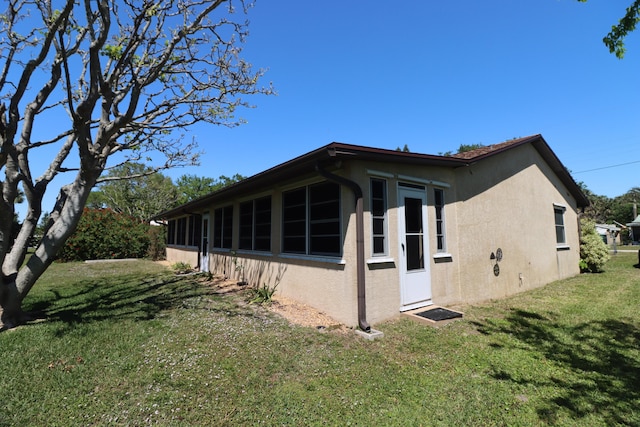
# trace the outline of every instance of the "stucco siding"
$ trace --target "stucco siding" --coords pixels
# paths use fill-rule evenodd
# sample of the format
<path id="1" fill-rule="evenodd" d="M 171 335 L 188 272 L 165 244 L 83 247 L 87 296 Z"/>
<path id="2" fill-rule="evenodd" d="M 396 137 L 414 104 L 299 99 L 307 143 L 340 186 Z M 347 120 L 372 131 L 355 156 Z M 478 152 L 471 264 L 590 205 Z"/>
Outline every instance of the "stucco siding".
<path id="1" fill-rule="evenodd" d="M 183 263 L 187 264 L 192 267 L 198 267 L 198 248 L 190 246 L 189 247 L 179 246 L 167 246 L 166 251 L 166 259 L 173 264 L 176 263 Z"/>
<path id="2" fill-rule="evenodd" d="M 510 151 L 508 157 L 499 155 L 459 171 L 457 183 L 458 197 L 456 208 L 459 229 L 465 231 L 459 243 L 462 301 L 467 303 L 502 297 L 536 287 L 578 273 L 579 249 L 576 206 L 575 201 L 548 168 L 535 149 L 529 146 L 523 146 Z M 554 204 L 566 207 L 564 218 L 565 234 L 568 240 L 564 246 L 556 243 L 554 212 Z M 497 255 L 498 248 L 502 250 L 503 260 L 491 259 L 491 254 Z M 500 275 L 494 275 L 494 267 L 497 263 Z"/>
<path id="3" fill-rule="evenodd" d="M 400 245 L 401 225 L 399 195 L 408 195 L 406 200 L 418 200 L 424 195 L 426 202 L 424 228 L 427 250 L 424 256 L 428 279 L 424 284 L 430 289 L 430 300 L 422 299 L 417 304 L 458 305 L 500 298 L 547 284 L 579 273 L 579 243 L 576 196 L 580 200 L 580 194 L 564 176 L 564 182 L 549 165 L 548 151 L 538 151 L 534 144 L 521 144 L 469 163 L 427 159 L 408 161 L 391 153 L 362 159 L 357 155 L 323 163 L 326 170 L 358 184 L 363 193 L 366 306 L 366 319 L 372 325 L 396 316 L 411 305 L 403 301 L 401 280 L 404 252 Z M 278 294 L 315 307 L 348 326 L 357 326 L 358 318 L 356 218 L 354 193 L 347 184 L 340 187 L 340 217 L 342 250 L 339 256 L 298 255 L 282 253 L 283 192 L 325 181 L 311 166 L 299 175 L 286 175 L 281 179 L 251 187 L 214 198 L 216 205 L 208 201 L 198 206 L 200 213 L 209 212 L 212 225 L 214 209 L 233 204 L 233 250 L 212 248 L 213 239 L 209 238 L 209 268 L 212 272 L 248 282 L 250 286 L 276 286 Z M 271 252 L 239 251 L 239 204 L 266 195 L 271 195 Z M 373 253 L 373 232 L 371 178 L 386 182 L 385 253 Z M 197 265 L 198 249 L 169 246 L 167 250 L 167 260 Z M 438 250 L 435 190 L 444 195 L 444 247 Z M 562 209 L 566 242 L 557 244 L 555 208 Z M 391 157 L 399 161 L 384 161 Z"/>

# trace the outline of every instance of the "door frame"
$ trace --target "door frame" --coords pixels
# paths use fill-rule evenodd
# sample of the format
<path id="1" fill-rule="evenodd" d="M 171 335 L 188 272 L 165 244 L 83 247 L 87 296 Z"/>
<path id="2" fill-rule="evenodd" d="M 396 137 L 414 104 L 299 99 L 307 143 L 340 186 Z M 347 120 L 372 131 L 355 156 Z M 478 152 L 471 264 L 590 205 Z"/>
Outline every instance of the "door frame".
<path id="1" fill-rule="evenodd" d="M 199 250 L 200 254 L 200 268 L 201 272 L 208 273 L 209 271 L 209 237 L 211 225 L 210 222 L 210 217 L 209 213 L 202 214 L 201 225 L 201 231 L 200 246 Z"/>
<path id="2" fill-rule="evenodd" d="M 398 205 L 398 262 L 400 294 L 400 311 L 406 311 L 427 306 L 432 304 L 431 271 L 429 252 L 429 233 L 427 207 L 427 187 L 423 185 L 417 185 L 405 183 L 398 183 L 397 189 Z M 421 200 L 420 218 L 422 229 L 421 233 L 422 245 L 422 268 L 408 270 L 406 253 L 410 250 L 407 241 L 405 201 L 407 197 Z"/>

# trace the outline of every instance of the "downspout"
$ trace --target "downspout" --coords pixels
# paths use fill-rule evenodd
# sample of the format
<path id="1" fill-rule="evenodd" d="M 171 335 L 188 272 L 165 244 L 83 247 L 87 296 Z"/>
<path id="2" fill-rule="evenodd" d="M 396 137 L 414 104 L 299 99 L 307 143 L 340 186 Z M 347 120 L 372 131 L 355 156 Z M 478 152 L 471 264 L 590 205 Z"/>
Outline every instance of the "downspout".
<path id="1" fill-rule="evenodd" d="M 366 319 L 366 298 L 365 275 L 364 238 L 364 217 L 363 194 L 361 187 L 355 182 L 346 178 L 333 174 L 325 170 L 316 161 L 315 169 L 321 176 L 329 180 L 345 186 L 351 189 L 354 195 L 356 202 L 356 250 L 357 286 L 358 324 L 361 330 L 370 333 L 371 328 Z"/>

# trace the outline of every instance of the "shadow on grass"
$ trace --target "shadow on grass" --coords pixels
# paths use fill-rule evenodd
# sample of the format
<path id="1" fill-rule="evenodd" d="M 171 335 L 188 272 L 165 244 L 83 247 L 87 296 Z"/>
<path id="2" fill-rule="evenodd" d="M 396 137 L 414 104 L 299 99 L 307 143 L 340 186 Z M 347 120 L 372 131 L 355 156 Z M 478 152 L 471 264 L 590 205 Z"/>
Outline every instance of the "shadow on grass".
<path id="1" fill-rule="evenodd" d="M 609 425 L 640 425 L 640 414 L 637 410 L 640 400 L 640 356 L 638 352 L 640 345 L 640 331 L 637 326 L 622 319 L 612 319 L 588 322 L 575 325 L 566 325 L 537 313 L 521 310 L 512 310 L 506 317 L 498 322 L 489 321 L 475 324 L 480 332 L 489 335 L 505 334 L 516 341 L 516 347 L 538 354 L 556 366 L 548 376 L 538 375 L 533 379 L 524 379 L 517 370 L 506 367 L 494 368 L 493 376 L 497 379 L 522 384 L 530 384 L 536 387 L 551 387 L 558 391 L 536 409 L 540 420 L 549 424 L 555 424 L 561 414 L 578 420 L 594 414 L 602 418 Z"/>
<path id="2" fill-rule="evenodd" d="M 70 326 L 74 324 L 103 321 L 118 321 L 128 319 L 139 321 L 155 319 L 161 312 L 178 308 L 201 309 L 224 312 L 227 316 L 246 315 L 246 311 L 229 300 L 218 295 L 215 287 L 200 283 L 195 277 L 183 277 L 172 275 L 161 274 L 156 276 L 124 275 L 99 279 L 84 280 L 61 290 L 51 289 L 46 293 L 46 297 L 41 297 L 26 308 L 32 312 L 40 313 L 39 317 L 51 321 L 61 321 Z"/>

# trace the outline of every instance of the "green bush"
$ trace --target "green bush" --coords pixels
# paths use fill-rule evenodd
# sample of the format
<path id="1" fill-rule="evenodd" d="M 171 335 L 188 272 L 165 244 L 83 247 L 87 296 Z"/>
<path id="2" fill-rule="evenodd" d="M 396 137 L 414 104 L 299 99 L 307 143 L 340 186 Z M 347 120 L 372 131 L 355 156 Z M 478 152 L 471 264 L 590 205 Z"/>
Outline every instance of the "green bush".
<path id="1" fill-rule="evenodd" d="M 80 220 L 78 227 L 74 233 L 67 241 L 58 258 L 63 261 L 79 261 L 91 259 L 108 259 L 143 258 L 148 255 L 150 244 L 150 230 L 151 226 L 132 217 L 107 209 L 90 209 L 86 208 Z"/>
<path id="2" fill-rule="evenodd" d="M 595 224 L 592 220 L 582 219 L 580 221 L 581 226 L 580 247 L 580 268 L 582 272 L 590 272 L 594 273 L 603 271 L 603 267 L 610 257 L 609 249 L 595 229 Z"/>
<path id="3" fill-rule="evenodd" d="M 154 260 L 164 260 L 166 257 L 166 227 L 162 226 L 150 226 L 148 230 L 149 240 L 149 246 L 147 252 L 147 258 Z"/>

